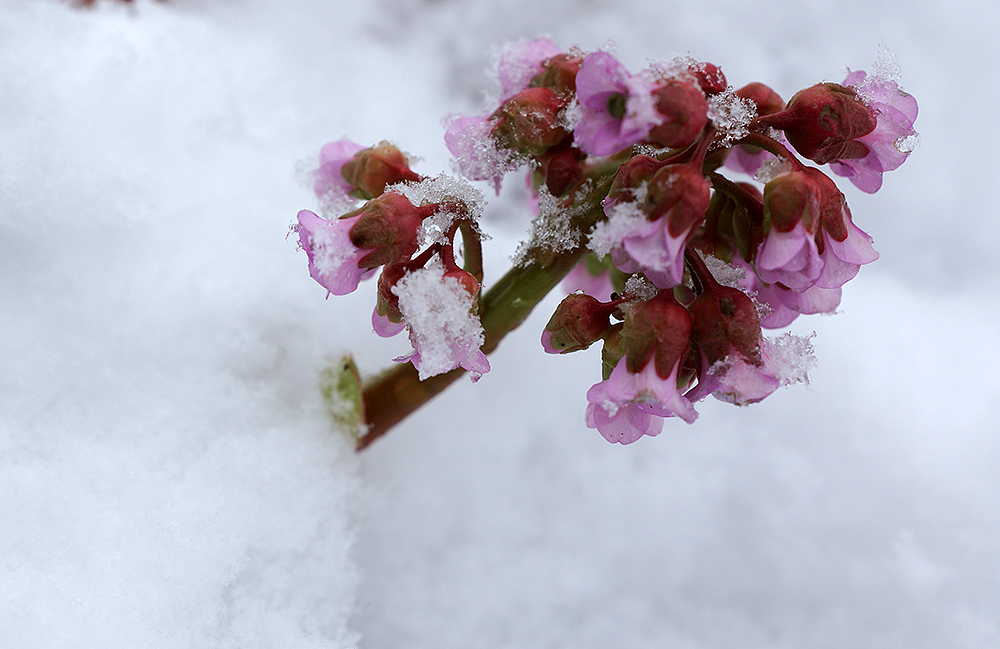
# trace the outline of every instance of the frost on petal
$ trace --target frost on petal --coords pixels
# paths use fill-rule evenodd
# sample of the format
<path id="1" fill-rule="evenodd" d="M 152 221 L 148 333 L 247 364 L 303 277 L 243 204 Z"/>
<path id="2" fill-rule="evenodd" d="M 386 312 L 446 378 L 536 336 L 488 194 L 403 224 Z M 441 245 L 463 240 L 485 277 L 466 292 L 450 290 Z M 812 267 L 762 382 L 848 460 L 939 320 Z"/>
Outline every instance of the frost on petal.
<path id="1" fill-rule="evenodd" d="M 345 295 L 356 290 L 361 280 L 373 276 L 375 269 L 359 268 L 358 263 L 371 249 L 358 249 L 351 242 L 349 233 L 352 226 L 361 218 L 360 214 L 354 217 L 329 221 L 308 210 L 303 210 L 298 213 L 298 223 L 295 228 L 299 235 L 299 241 L 308 258 L 310 276 L 331 293 L 335 295 Z"/>
<path id="2" fill-rule="evenodd" d="M 489 370 L 489 364 L 480 348 L 484 341 L 483 329 L 477 316 L 473 314 L 473 297 L 462 283 L 454 278 L 445 276 L 444 264 L 436 258 L 423 268 L 410 272 L 397 282 L 391 291 L 399 297 L 399 308 L 409 332 L 409 337 L 415 353 L 410 359 L 418 371 L 420 380 L 446 372 L 460 366 L 470 371 L 474 380 Z"/>
<path id="3" fill-rule="evenodd" d="M 324 212 L 334 213 L 347 211 L 356 201 L 349 195 L 353 188 L 342 175 L 343 166 L 366 147 L 346 139 L 329 143 L 323 146 L 320 152 L 318 168 L 312 173 L 313 187 L 314 191 L 324 207 Z"/>
<path id="4" fill-rule="evenodd" d="M 487 180 L 492 182 L 498 195 L 504 174 L 520 166 L 520 162 L 511 151 L 497 149 L 491 134 L 492 124 L 486 116 L 462 116 L 452 115 L 445 119 L 446 130 L 445 139 L 447 147 L 454 157 L 453 166 L 455 172 L 471 180 Z"/>
<path id="5" fill-rule="evenodd" d="M 533 39 L 526 39 L 507 44 L 503 49 L 497 65 L 498 79 L 501 86 L 501 103 L 525 89 L 533 77 L 543 70 L 542 64 L 548 59 L 561 53 L 561 48 L 548 38 L 541 37 Z"/>

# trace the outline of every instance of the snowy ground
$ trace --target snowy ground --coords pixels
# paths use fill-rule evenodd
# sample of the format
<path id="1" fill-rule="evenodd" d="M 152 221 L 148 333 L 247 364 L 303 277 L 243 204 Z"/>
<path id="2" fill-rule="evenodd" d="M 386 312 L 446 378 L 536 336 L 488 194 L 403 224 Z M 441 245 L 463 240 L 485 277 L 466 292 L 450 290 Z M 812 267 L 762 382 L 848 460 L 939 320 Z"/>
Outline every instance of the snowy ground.
<path id="1" fill-rule="evenodd" d="M 58 0 L 0 0 L 0 647 L 540 647 L 995 648 L 1000 645 L 1000 398 L 996 248 L 1000 221 L 985 189 L 998 131 L 995 120 L 998 8 L 970 0 L 913 11 L 907 2 L 705 3 L 504 0 L 499 2 L 190 0 L 110 2 L 84 12 Z M 880 41 L 897 53 L 905 87 L 920 101 L 921 146 L 874 197 L 846 189 L 858 225 L 873 235 L 882 258 L 846 287 L 840 315 L 799 319 L 793 330 L 816 333 L 818 364 L 810 386 L 790 388 L 747 410 L 707 401 L 695 426 L 669 422 L 661 436 L 626 447 L 611 446 L 583 424 L 584 393 L 599 375 L 597 354 L 547 357 L 537 342 L 549 302 L 491 358 L 494 370 L 475 386 L 463 381 L 358 457 L 325 420 L 314 383 L 327 358 L 350 348 L 364 372 L 375 372 L 407 346 L 369 333 L 372 287 L 326 302 L 286 231 L 297 210 L 316 205 L 297 172 L 329 139 L 390 140 L 423 159 L 417 170 L 432 175 L 449 168 L 439 118 L 480 108 L 493 46 L 540 33 L 591 49 L 613 40 L 630 66 L 687 53 L 720 64 L 733 85 L 762 80 L 783 94 L 869 64 Z M 498 275 L 527 227 L 511 193 L 494 202 L 488 216 L 487 282 Z"/>

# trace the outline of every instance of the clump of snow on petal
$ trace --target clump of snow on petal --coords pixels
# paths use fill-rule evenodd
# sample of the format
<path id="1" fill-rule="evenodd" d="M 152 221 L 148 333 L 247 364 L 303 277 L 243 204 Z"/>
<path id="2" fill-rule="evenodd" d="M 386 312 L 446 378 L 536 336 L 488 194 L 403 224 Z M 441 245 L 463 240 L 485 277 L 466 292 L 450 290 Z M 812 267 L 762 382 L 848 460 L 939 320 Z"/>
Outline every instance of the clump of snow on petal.
<path id="1" fill-rule="evenodd" d="M 894 84 L 898 87 L 902 79 L 901 71 L 897 55 L 884 44 L 880 43 L 876 50 L 875 58 L 869 73 L 855 88 L 861 98 L 868 103 L 872 102 L 880 91 L 888 84 Z"/>
<path id="2" fill-rule="evenodd" d="M 447 244 L 449 240 L 448 234 L 456 220 L 468 219 L 477 225 L 484 212 L 485 198 L 482 192 L 465 181 L 445 174 L 441 174 L 433 178 L 428 178 L 418 182 L 399 183 L 388 187 L 386 191 L 393 191 L 403 195 L 414 205 L 443 204 L 442 209 L 422 221 L 419 233 L 421 247 L 434 243 Z M 475 225 L 477 233 L 483 239 L 489 239 Z"/>
<path id="3" fill-rule="evenodd" d="M 459 280 L 445 276 L 445 268 L 440 259 L 435 258 L 424 267 L 406 274 L 391 290 L 399 297 L 399 308 L 408 327 L 411 343 L 421 359 L 418 369 L 421 380 L 449 371 L 462 364 L 470 356 L 475 354 L 484 342 L 484 333 L 478 317 L 473 313 L 474 303 L 473 297 Z"/>
<path id="4" fill-rule="evenodd" d="M 728 146 L 748 134 L 748 125 L 757 115 L 756 105 L 751 101 L 738 96 L 731 85 L 721 93 L 708 97 L 708 116 L 717 130 L 717 137 L 721 136 L 721 146 Z"/>
<path id="5" fill-rule="evenodd" d="M 809 383 L 809 373 L 814 367 L 816 362 L 812 340 L 815 336 L 815 332 L 805 337 L 787 332 L 773 339 L 764 339 L 762 343 L 762 353 L 771 359 L 767 366 L 774 372 L 774 376 L 780 380 L 782 386 L 798 383 Z"/>
<path id="6" fill-rule="evenodd" d="M 488 118 L 472 116 L 451 115 L 444 119 L 446 130 L 445 138 L 449 149 L 453 154 L 452 167 L 456 173 L 471 180 L 490 180 L 498 193 L 503 177 L 507 172 L 515 170 L 523 164 L 524 160 L 513 151 L 497 148 L 491 133 L 493 123 Z"/>
<path id="7" fill-rule="evenodd" d="M 620 245 L 625 237 L 631 235 L 646 221 L 646 216 L 639 207 L 640 199 L 636 202 L 624 201 L 607 208 L 608 219 L 597 224 L 590 236 L 588 243 L 589 249 L 600 257 L 608 254 L 615 248 Z"/>
<path id="8" fill-rule="evenodd" d="M 787 173 L 792 170 L 789 162 L 781 158 L 773 157 L 763 163 L 754 175 L 754 179 L 765 184 L 777 177 Z"/>
<path id="9" fill-rule="evenodd" d="M 734 288 L 738 288 L 742 290 L 741 281 L 745 279 L 746 275 L 746 269 L 742 267 L 738 267 L 723 261 L 711 255 L 705 255 L 703 259 L 707 267 L 717 282 L 722 285 Z"/>

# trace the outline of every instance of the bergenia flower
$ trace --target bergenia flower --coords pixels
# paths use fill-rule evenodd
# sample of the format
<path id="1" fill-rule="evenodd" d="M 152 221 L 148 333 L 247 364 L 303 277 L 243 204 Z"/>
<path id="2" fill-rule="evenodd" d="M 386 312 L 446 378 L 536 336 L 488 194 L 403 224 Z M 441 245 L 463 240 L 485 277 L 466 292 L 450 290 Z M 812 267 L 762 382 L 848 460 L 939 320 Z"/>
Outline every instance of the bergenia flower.
<path id="1" fill-rule="evenodd" d="M 860 189 L 868 193 L 875 193 L 881 186 L 883 172 L 894 170 L 903 163 L 915 146 L 916 136 L 913 125 L 918 113 L 918 106 L 915 98 L 899 89 L 895 81 L 868 76 L 866 72 L 861 70 L 849 73 L 842 85 L 856 89 L 859 97 L 875 112 L 877 124 L 874 130 L 856 139 L 868 147 L 869 152 L 865 157 L 842 159 L 831 163 L 832 170 L 839 175 L 847 177 Z"/>
<path id="2" fill-rule="evenodd" d="M 656 109 L 656 104 L 652 93 L 656 86 L 656 80 L 643 75 L 633 75 L 612 55 L 606 52 L 594 52 L 585 58 L 576 79 L 577 95 L 582 115 L 574 130 L 575 142 L 580 149 L 592 155 L 606 156 L 645 140 L 652 128 L 663 122 L 664 118 Z"/>
<path id="3" fill-rule="evenodd" d="M 475 313 L 475 299 L 467 280 L 472 276 L 462 271 L 447 272 L 442 262 L 436 257 L 424 267 L 408 273 L 393 286 L 392 291 L 399 298 L 399 308 L 409 333 L 409 338 L 414 350 L 411 354 L 395 359 L 401 362 L 410 361 L 418 371 L 421 380 L 461 367 L 469 371 L 474 382 L 491 369 L 489 363 L 480 348 L 484 341 L 484 333 L 478 317 Z M 457 273 L 464 273 L 460 279 Z"/>
<path id="4" fill-rule="evenodd" d="M 771 329 L 785 327 L 802 314 L 832 313 L 840 304 L 842 288 L 825 289 L 813 286 L 800 291 L 794 291 L 779 284 L 769 284 L 761 281 L 749 266 L 745 265 L 736 255 L 733 264 L 746 269 L 745 275 L 739 280 L 739 286 L 747 293 L 767 307 L 767 312 L 761 315 L 760 326 Z"/>
<path id="5" fill-rule="evenodd" d="M 680 359 L 674 366 L 668 377 L 660 378 L 655 369 L 656 364 L 652 357 L 640 373 L 632 373 L 627 370 L 625 356 L 617 364 L 608 379 L 592 386 L 586 395 L 589 403 L 586 413 L 586 423 L 589 428 L 596 428 L 609 442 L 625 444 L 633 443 L 644 435 L 655 436 L 661 431 L 663 417 L 677 416 L 690 424 L 699 417 L 692 403 L 678 392 L 677 383 Z"/>
<path id="6" fill-rule="evenodd" d="M 763 282 L 771 284 L 780 283 L 793 290 L 803 290 L 813 285 L 823 270 L 823 262 L 820 257 L 815 240 L 815 234 L 807 230 L 804 224 L 800 221 L 789 232 L 782 232 L 772 227 L 758 250 L 756 258 L 756 273 Z"/>
<path id="7" fill-rule="evenodd" d="M 307 255 L 310 276 L 331 293 L 335 295 L 345 295 L 357 289 L 361 280 L 372 276 L 376 269 L 359 267 L 360 261 L 373 249 L 359 248 L 351 243 L 350 230 L 363 214 L 343 219 L 327 220 L 308 210 L 303 210 L 298 213 L 298 223 L 294 228 L 298 233 L 301 246 Z"/>
<path id="8" fill-rule="evenodd" d="M 320 152 L 319 168 L 314 172 L 314 182 L 313 186 L 315 194 L 323 203 L 338 207 L 353 203 L 354 199 L 349 196 L 350 192 L 354 189 L 341 173 L 345 164 L 366 147 L 346 139 L 337 141 L 329 143 L 323 146 Z"/>

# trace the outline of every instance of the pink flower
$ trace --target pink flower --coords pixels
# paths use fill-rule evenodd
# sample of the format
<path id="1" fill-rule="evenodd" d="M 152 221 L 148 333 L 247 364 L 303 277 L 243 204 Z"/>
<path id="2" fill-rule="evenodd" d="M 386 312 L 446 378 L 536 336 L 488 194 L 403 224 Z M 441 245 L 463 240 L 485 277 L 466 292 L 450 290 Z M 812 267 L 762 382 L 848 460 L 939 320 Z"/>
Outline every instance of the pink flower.
<path id="1" fill-rule="evenodd" d="M 608 270 L 604 270 L 597 274 L 593 273 L 585 261 L 576 265 L 565 277 L 561 283 L 561 288 L 569 294 L 581 291 L 602 301 L 609 301 L 615 289 Z"/>
<path id="2" fill-rule="evenodd" d="M 609 155 L 646 139 L 651 129 L 664 121 L 664 117 L 656 110 L 656 104 L 652 93 L 656 86 L 655 81 L 643 75 L 631 75 L 613 55 L 605 52 L 594 52 L 585 58 L 576 79 L 577 95 L 583 114 L 574 131 L 575 140 L 578 147 L 589 154 L 601 156 Z"/>
<path id="3" fill-rule="evenodd" d="M 386 338 L 393 337 L 405 329 L 405 322 L 394 323 L 386 316 L 378 314 L 378 306 L 373 310 L 372 321 L 373 331 L 381 337 Z"/>
<path id="4" fill-rule="evenodd" d="M 372 249 L 358 248 L 351 243 L 350 230 L 363 214 L 348 218 L 329 221 L 308 210 L 303 210 L 298 213 L 298 223 L 295 228 L 299 235 L 300 244 L 307 254 L 310 276 L 331 293 L 335 295 L 345 295 L 356 290 L 361 280 L 374 275 L 375 269 L 359 267 L 359 263 Z"/>
<path id="5" fill-rule="evenodd" d="M 314 192 L 322 201 L 340 204 L 349 199 L 349 194 L 354 188 L 342 175 L 343 166 L 359 152 L 367 148 L 346 139 L 329 143 L 323 146 L 320 152 L 320 164 L 314 175 Z"/>
<path id="6" fill-rule="evenodd" d="M 759 278 L 768 284 L 781 283 L 792 290 L 802 290 L 813 285 L 822 272 L 823 264 L 818 252 L 814 233 L 808 231 L 800 220 L 789 232 L 782 232 L 772 227 L 757 252 L 756 263 L 756 271 Z"/>
<path id="7" fill-rule="evenodd" d="M 589 402 L 585 419 L 589 428 L 596 428 L 609 442 L 627 444 L 634 442 L 644 435 L 656 436 L 662 428 L 662 421 L 656 418 L 678 416 L 688 423 L 693 423 L 698 416 L 691 401 L 681 395 L 677 388 L 677 378 L 681 360 L 677 361 L 668 377 L 660 378 L 656 372 L 654 358 L 650 359 L 642 370 L 635 375 L 626 369 L 626 361 L 624 356 L 617 364 L 608 379 L 592 386 L 586 395 Z"/>
<path id="8" fill-rule="evenodd" d="M 749 267 L 739 264 L 748 270 L 739 283 L 741 287 L 758 301 L 768 306 L 771 312 L 761 316 L 760 323 L 762 327 L 771 329 L 785 327 L 802 314 L 832 313 L 840 303 L 842 292 L 840 288 L 826 289 L 812 286 L 800 291 L 794 291 L 779 284 L 768 284 L 761 281 Z"/>
<path id="9" fill-rule="evenodd" d="M 883 172 L 894 170 L 904 162 L 914 147 L 916 135 L 913 125 L 918 113 L 916 98 L 900 90 L 895 81 L 867 76 L 865 71 L 850 72 L 842 85 L 854 88 L 865 102 L 875 113 L 877 122 L 874 130 L 855 139 L 868 147 L 869 153 L 861 158 L 846 158 L 831 163 L 832 170 L 839 175 L 847 177 L 860 189 L 868 193 L 875 193 L 881 186 Z"/>

